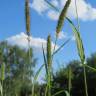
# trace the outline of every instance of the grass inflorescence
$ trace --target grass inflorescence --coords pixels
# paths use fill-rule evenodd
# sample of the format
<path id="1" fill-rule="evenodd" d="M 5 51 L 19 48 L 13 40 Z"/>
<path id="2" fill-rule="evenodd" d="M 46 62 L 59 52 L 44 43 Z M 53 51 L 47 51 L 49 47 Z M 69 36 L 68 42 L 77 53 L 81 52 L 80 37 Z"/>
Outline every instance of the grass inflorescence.
<path id="1" fill-rule="evenodd" d="M 67 0 L 65 5 L 63 9 L 60 14 L 58 22 L 56 29 L 56 35 L 58 38 L 58 35 L 60 32 L 63 26 L 64 20 L 65 20 L 68 9 L 71 2 L 71 0 Z"/>
<path id="2" fill-rule="evenodd" d="M 29 0 L 26 0 L 25 5 L 25 10 L 26 22 L 26 30 L 28 37 L 30 34 L 30 15 L 29 4 Z"/>

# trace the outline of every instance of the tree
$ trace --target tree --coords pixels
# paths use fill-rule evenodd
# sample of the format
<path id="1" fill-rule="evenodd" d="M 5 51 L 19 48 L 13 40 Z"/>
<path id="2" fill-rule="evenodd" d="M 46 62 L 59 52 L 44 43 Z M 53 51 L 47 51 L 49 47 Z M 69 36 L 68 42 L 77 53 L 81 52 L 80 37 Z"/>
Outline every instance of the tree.
<path id="1" fill-rule="evenodd" d="M 37 59 L 35 58 L 34 57 L 32 52 L 33 52 L 31 48 L 29 50 L 23 49 L 21 49 L 17 46 L 12 46 L 7 43 L 7 42 L 4 42 L 0 43 L 0 66 L 4 61 L 5 65 L 5 78 L 3 86 L 4 90 L 4 94 L 6 94 L 8 96 L 18 96 L 18 95 L 23 93 L 21 92 L 25 92 L 25 94 L 30 93 L 31 93 L 32 81 L 33 72 L 33 68 L 35 67 Z M 30 55 L 29 53 L 30 51 Z M 24 91 L 25 90 L 27 91 Z"/>
<path id="2" fill-rule="evenodd" d="M 72 77 L 71 80 L 72 85 L 71 90 L 71 96 L 85 96 L 84 88 L 83 69 L 80 62 L 76 60 L 75 61 L 69 62 L 65 68 L 64 67 L 58 70 L 54 75 L 53 82 L 52 82 L 54 90 L 53 93 L 56 93 L 57 91 L 64 90 L 68 90 L 68 69 L 70 65 L 71 68 L 71 73 L 72 71 L 71 76 Z M 89 96 L 95 96 L 96 94 L 96 72 L 86 67 L 86 74 L 87 78 L 88 92 Z M 87 65 L 92 66 L 90 67 L 96 68 L 96 53 L 94 54 L 92 54 L 91 57 L 87 58 Z M 64 96 L 64 93 L 60 93 L 62 94 L 60 94 L 56 96 Z"/>

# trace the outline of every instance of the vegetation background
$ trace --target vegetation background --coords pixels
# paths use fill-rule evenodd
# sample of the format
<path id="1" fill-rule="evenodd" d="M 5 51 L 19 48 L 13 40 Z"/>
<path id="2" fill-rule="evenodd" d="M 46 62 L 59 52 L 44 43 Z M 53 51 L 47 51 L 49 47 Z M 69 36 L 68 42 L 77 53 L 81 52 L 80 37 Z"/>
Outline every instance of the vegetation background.
<path id="1" fill-rule="evenodd" d="M 74 25 L 73 21 L 68 17 L 67 16 L 68 9 L 70 5 L 71 1 L 72 0 L 67 0 L 63 8 L 60 13 L 56 27 L 55 39 L 55 43 L 53 45 L 51 33 L 48 36 L 46 42 L 46 49 L 43 43 L 42 44 L 42 52 L 43 56 L 42 57 L 44 60 L 43 64 L 42 64 L 37 71 L 36 66 L 35 68 L 38 59 L 34 57 L 33 50 L 31 47 L 31 42 L 30 23 L 30 13 L 29 0 L 25 0 L 25 19 L 26 31 L 27 49 L 23 49 L 16 45 L 13 45 L 9 44 L 7 40 L 5 41 L 0 42 L 0 92 L 0 96 L 95 96 L 96 92 L 95 83 L 96 75 L 96 53 L 92 54 L 89 58 L 86 58 L 85 53 L 83 42 L 81 38 L 80 31 L 80 25 L 77 7 L 76 0 L 75 2 L 76 14 L 77 26 Z M 67 44 L 69 44 L 70 38 L 62 44 L 61 45 L 57 47 L 57 40 L 59 39 L 59 35 L 65 23 L 65 20 L 67 20 L 74 35 L 78 54 L 80 60 L 74 60 L 70 62 L 64 67 L 62 66 L 58 68 L 56 72 L 54 72 L 53 63 L 56 54 Z M 40 72 L 41 72 L 44 67 L 45 69 L 45 75 L 43 79 L 44 83 L 40 83 L 38 80 L 38 76 L 40 76 Z M 44 1 L 52 8 L 58 12 L 59 12 L 58 8 L 48 1 Z M 57 63 L 59 62 L 54 62 Z"/>

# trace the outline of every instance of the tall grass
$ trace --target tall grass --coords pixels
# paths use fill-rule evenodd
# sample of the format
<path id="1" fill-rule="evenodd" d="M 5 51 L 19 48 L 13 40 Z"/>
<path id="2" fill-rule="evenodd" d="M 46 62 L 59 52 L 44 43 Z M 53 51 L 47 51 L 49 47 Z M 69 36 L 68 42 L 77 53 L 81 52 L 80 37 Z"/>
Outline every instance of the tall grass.
<path id="1" fill-rule="evenodd" d="M 47 69 L 48 72 L 48 74 L 47 77 L 48 75 L 47 79 L 48 79 L 47 83 L 48 89 L 47 88 L 48 92 L 48 96 L 51 96 L 51 75 L 52 63 L 52 59 L 51 46 L 51 36 L 49 35 L 47 39 L 47 55 L 46 53 L 47 57 L 46 55 L 47 59 L 47 65 L 48 71 Z"/>
<path id="2" fill-rule="evenodd" d="M 71 74 L 72 76 L 71 71 L 71 66 L 69 66 L 68 69 L 68 79 L 69 77 L 68 82 L 68 91 L 70 95 L 71 93 L 71 86 L 72 88 L 71 79 Z"/>
<path id="3" fill-rule="evenodd" d="M 46 73 L 47 78 L 46 76 L 47 81 L 46 79 L 47 83 L 45 90 L 45 95 L 43 96 L 56 96 L 60 94 L 61 93 L 65 92 L 66 96 L 70 96 L 68 92 L 69 91 L 62 90 L 57 92 L 52 95 L 51 92 L 52 86 L 51 82 L 52 76 L 52 56 L 58 52 L 68 41 L 67 41 L 59 48 L 52 54 L 51 50 L 52 52 L 51 43 L 51 38 L 50 34 L 47 38 L 47 43 L 46 56 L 44 52 L 44 48 L 42 46 L 43 54 L 44 61 L 45 65 Z M 69 74 L 70 74 L 70 73 L 69 72 Z M 71 87 L 70 86 L 70 88 L 71 88 Z"/>
<path id="4" fill-rule="evenodd" d="M 28 44 L 28 52 L 29 64 L 31 64 L 31 54 L 32 50 L 31 52 L 30 42 L 30 38 L 31 34 L 30 29 L 30 13 L 29 0 L 25 0 L 25 14 L 26 26 L 26 31 Z M 28 74 L 31 76 L 31 73 Z M 31 79 L 31 78 L 30 77 L 30 79 Z"/>
<path id="5" fill-rule="evenodd" d="M 55 44 L 53 52 L 55 51 L 55 49 L 57 42 L 58 37 L 61 30 L 63 26 L 62 25 L 64 24 L 64 20 L 65 20 L 68 9 L 71 2 L 71 0 L 67 0 L 63 9 L 61 12 L 60 16 L 59 17 L 58 22 L 56 28 L 56 37 Z M 50 3 L 46 0 L 45 0 L 50 6 L 54 8 L 58 11 L 59 10 Z"/>
<path id="6" fill-rule="evenodd" d="M 67 0 L 64 7 L 61 12 L 60 14 L 56 28 L 56 36 L 55 45 L 53 50 L 53 54 L 52 51 L 52 45 L 51 36 L 50 34 L 47 38 L 46 50 L 46 54 L 44 49 L 42 44 L 42 48 L 44 61 L 44 65 L 43 63 L 40 68 L 39 68 L 34 76 L 32 84 L 32 96 L 36 96 L 35 91 L 35 86 L 36 80 L 37 80 L 39 75 L 45 65 L 46 75 L 46 85 L 45 92 L 44 96 L 54 96 L 58 95 L 63 92 L 65 92 L 66 96 L 70 96 L 71 94 L 71 86 L 72 88 L 71 81 L 71 66 L 69 66 L 68 79 L 69 77 L 68 84 L 68 90 L 63 90 L 59 91 L 52 95 L 51 91 L 52 89 L 52 83 L 51 85 L 52 77 L 52 70 L 53 72 L 52 68 L 53 56 L 58 53 L 61 49 L 63 47 L 71 40 L 69 39 L 65 42 L 56 50 L 55 49 L 57 48 L 55 48 L 57 44 L 57 40 L 60 32 L 61 32 L 62 28 L 63 28 L 65 19 L 68 21 L 71 26 L 73 33 L 76 39 L 76 42 L 78 54 L 80 58 L 80 60 L 82 64 L 84 76 L 85 92 L 85 96 L 88 96 L 87 80 L 86 75 L 86 67 L 94 71 L 96 71 L 96 69 L 93 68 L 85 64 L 86 59 L 85 56 L 83 44 L 80 34 L 80 26 L 78 16 L 78 12 L 77 7 L 76 0 L 75 0 L 75 4 L 77 17 L 77 21 L 78 29 L 71 20 L 67 17 L 66 16 L 67 12 L 71 2 L 71 0 Z M 31 35 L 30 30 L 30 13 L 29 4 L 29 0 L 25 0 L 25 9 L 26 25 L 26 33 L 28 37 L 27 40 L 28 40 L 29 54 L 28 52 L 29 56 L 29 63 L 31 63 L 30 60 L 31 59 L 30 56 L 30 33 Z M 3 82 L 5 78 L 5 65 L 6 64 L 2 63 L 0 72 L 1 74 L 0 91 L 1 95 L 0 96 L 4 96 L 3 91 L 4 91 L 3 88 Z M 59 11 L 56 7 L 46 0 L 45 1 L 53 8 L 57 10 L 55 11 Z"/>
<path id="7" fill-rule="evenodd" d="M 79 32 L 80 24 L 79 26 L 78 12 L 77 7 L 76 0 L 75 1 L 76 13 L 77 17 L 78 29 L 77 29 L 71 20 L 67 17 L 66 17 L 66 13 L 69 6 L 71 2 L 71 0 L 68 0 L 65 5 L 65 6 L 61 12 L 61 13 L 59 17 L 58 23 L 56 29 L 57 27 L 56 33 L 57 31 L 57 36 L 61 30 L 63 26 L 64 19 L 66 18 L 68 21 L 72 28 L 74 35 L 76 39 L 76 43 L 78 51 L 78 54 L 80 58 L 83 65 L 84 65 L 85 60 L 85 56 L 84 51 L 82 40 Z M 86 73 L 85 66 L 83 66 L 84 73 L 83 71 L 84 75 L 84 79 L 85 89 L 86 96 L 88 96 L 87 83 L 86 77 Z M 70 91 L 70 78 L 69 80 L 69 93 Z M 52 3 L 51 5 L 50 3 L 51 7 L 53 7 Z"/>
<path id="8" fill-rule="evenodd" d="M 4 94 L 3 86 L 3 82 L 5 78 L 5 64 L 4 62 L 1 66 L 1 79 L 0 86 L 1 92 L 1 96 L 5 96 L 4 95 L 3 92 Z"/>
<path id="9" fill-rule="evenodd" d="M 68 9 L 71 2 L 71 0 L 67 0 L 65 5 L 63 9 L 60 14 L 57 25 L 56 30 L 56 35 L 58 38 L 58 35 L 62 29 L 64 21 L 65 20 Z"/>
<path id="10" fill-rule="evenodd" d="M 86 96 L 88 96 L 87 78 L 86 78 L 86 70 L 84 65 L 84 62 L 85 62 L 85 56 L 84 56 L 84 48 L 83 48 L 82 40 L 81 40 L 80 45 L 81 45 L 81 47 L 80 50 L 82 50 L 83 51 L 83 53 L 82 53 L 83 55 L 81 56 L 81 61 L 83 65 L 84 83 L 85 84 L 85 93 L 86 93 Z M 76 14 L 77 16 L 76 17 L 77 17 L 77 25 L 78 25 L 78 31 L 80 31 L 80 23 L 79 23 L 79 18 L 78 17 L 77 1 L 75 0 L 75 9 L 76 9 Z M 80 35 L 78 39 L 80 39 Z M 79 48 L 78 48 L 79 51 Z M 84 58 L 82 59 L 82 58 Z M 77 32 L 78 33 L 78 32 Z M 78 47 L 79 47 L 79 46 Z M 84 60 L 83 59 L 84 59 Z"/>
<path id="11" fill-rule="evenodd" d="M 29 37 L 30 33 L 30 13 L 29 4 L 29 0 L 25 0 L 25 11 L 26 23 L 26 33 Z"/>
<path id="12" fill-rule="evenodd" d="M 78 51 L 78 54 L 81 60 L 81 64 L 82 62 L 83 66 L 85 62 L 85 57 L 83 45 L 82 40 L 80 34 L 72 22 L 73 21 L 69 21 L 71 20 L 67 18 L 67 19 L 70 23 L 73 31 L 74 33 L 74 35 L 76 39 L 76 43 Z M 84 66 L 83 67 L 84 72 L 83 70 L 84 76 L 84 80 L 85 88 L 85 92 L 86 96 L 88 96 L 87 86 L 86 73 L 85 66 Z"/>

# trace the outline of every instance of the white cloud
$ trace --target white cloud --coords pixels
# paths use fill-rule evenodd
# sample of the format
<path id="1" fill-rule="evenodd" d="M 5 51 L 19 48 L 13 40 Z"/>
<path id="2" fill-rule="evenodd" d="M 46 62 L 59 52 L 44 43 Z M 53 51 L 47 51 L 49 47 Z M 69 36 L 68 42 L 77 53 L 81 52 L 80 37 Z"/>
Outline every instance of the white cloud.
<path id="1" fill-rule="evenodd" d="M 80 19 L 84 21 L 89 20 L 96 20 L 96 8 L 93 8 L 92 5 L 88 3 L 84 0 L 77 0 L 77 6 L 79 20 Z M 55 10 L 50 7 L 48 7 L 48 5 L 43 1 L 45 0 L 33 0 L 33 2 L 34 3 L 30 4 L 32 8 L 36 10 L 37 12 L 42 14 L 42 12 L 45 12 L 49 18 L 53 20 L 57 20 L 59 16 L 59 13 L 55 11 Z M 75 0 L 72 0 L 71 4 L 69 8 L 67 16 L 71 17 L 73 19 L 77 18 L 76 17 L 76 11 L 75 4 Z M 65 2 L 68 0 L 52 0 L 51 3 L 53 4 L 61 10 L 65 4 Z"/>
<path id="2" fill-rule="evenodd" d="M 35 10 L 40 14 L 43 12 L 45 12 L 48 8 L 47 4 L 43 1 L 45 0 L 33 0 L 33 2 L 28 5 Z"/>
<path id="3" fill-rule="evenodd" d="M 70 36 L 67 36 L 67 34 L 65 32 L 61 31 L 58 36 L 58 39 L 66 39 Z"/>
<path id="4" fill-rule="evenodd" d="M 59 16 L 59 13 L 53 10 L 49 10 L 51 11 L 48 11 L 47 15 L 50 19 L 55 20 L 57 20 Z"/>
<path id="5" fill-rule="evenodd" d="M 28 36 L 23 32 L 20 33 L 20 34 L 10 37 L 7 39 L 8 43 L 12 45 L 17 45 L 22 48 L 28 48 L 28 39 L 27 41 Z M 39 38 L 30 37 L 30 45 L 33 49 L 35 52 L 41 52 L 42 50 L 42 43 L 44 47 L 45 50 L 46 48 L 46 43 L 47 43 L 45 39 Z M 54 44 L 52 41 L 52 51 L 54 47 Z M 59 46 L 56 46 L 56 50 L 58 47 Z"/>
<path id="6" fill-rule="evenodd" d="M 68 39 L 71 39 L 71 41 L 75 41 L 75 36 L 74 35 L 70 35 L 65 32 L 61 31 L 58 36 L 58 40 L 61 40 L 66 39 L 64 40 Z M 56 39 L 56 34 L 55 37 Z M 56 33 L 56 32 L 55 31 L 55 33 Z"/>
<path id="7" fill-rule="evenodd" d="M 77 40 L 76 39 L 75 36 L 72 36 L 71 39 L 73 41 Z"/>
<path id="8" fill-rule="evenodd" d="M 59 5 L 58 1 L 56 0 L 52 0 L 52 2 L 51 2 L 53 5 L 58 7 Z"/>
<path id="9" fill-rule="evenodd" d="M 92 5 L 87 3 L 83 0 L 78 0 L 77 2 L 77 6 L 78 14 L 79 18 L 85 21 L 86 20 L 95 20 L 96 18 L 96 9 L 91 6 Z M 75 0 L 72 0 L 72 2 L 69 9 L 68 13 L 72 18 L 76 18 L 76 11 L 75 4 Z M 73 10 L 73 11 L 72 12 L 72 10 Z"/>

